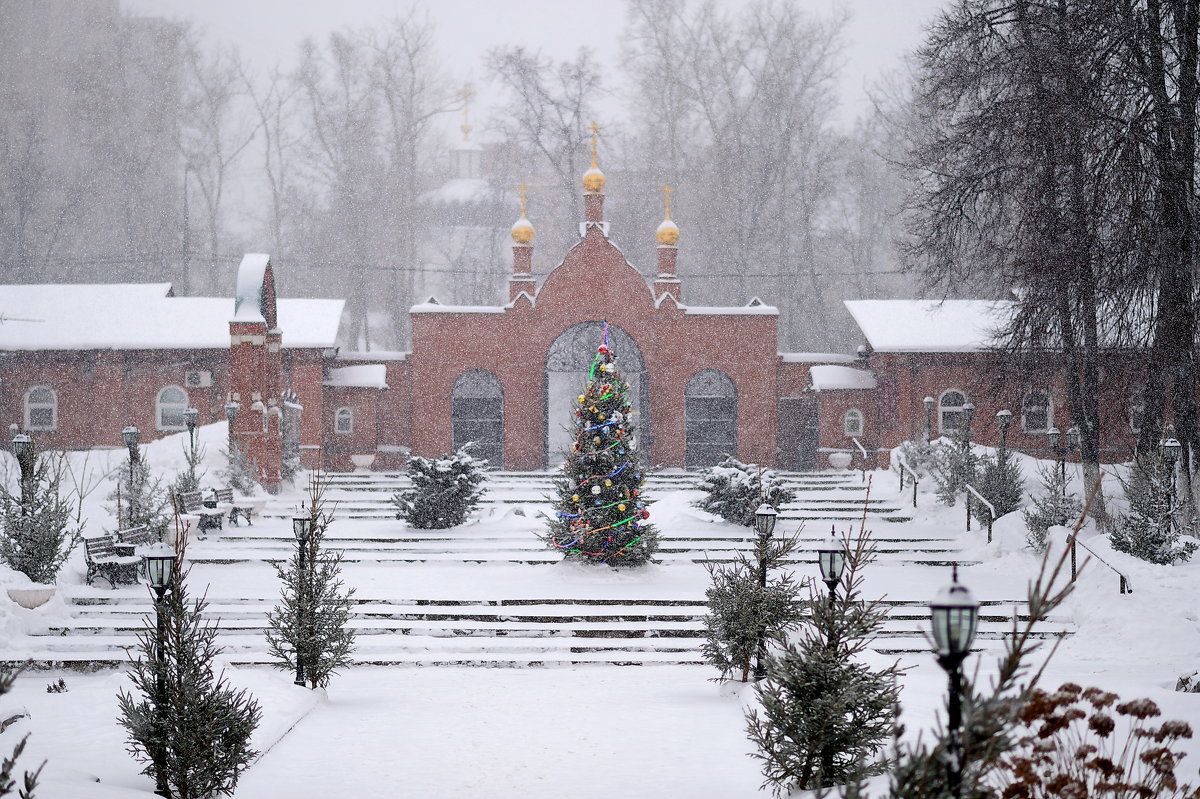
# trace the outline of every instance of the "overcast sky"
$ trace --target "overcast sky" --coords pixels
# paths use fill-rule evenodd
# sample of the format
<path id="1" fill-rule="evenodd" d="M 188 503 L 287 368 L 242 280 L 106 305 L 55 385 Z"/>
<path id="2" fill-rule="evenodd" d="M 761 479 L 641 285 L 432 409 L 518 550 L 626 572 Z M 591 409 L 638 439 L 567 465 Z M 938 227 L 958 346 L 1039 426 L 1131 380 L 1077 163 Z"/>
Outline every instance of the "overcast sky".
<path id="1" fill-rule="evenodd" d="M 621 35 L 625 25 L 623 4 L 617 0 L 440 0 L 422 3 L 435 20 L 442 59 L 456 80 L 472 80 L 483 92 L 481 57 L 493 46 L 519 43 L 558 58 L 572 58 L 580 46 L 591 46 L 604 64 L 617 65 Z M 235 44 L 256 68 L 263 69 L 277 62 L 291 64 L 299 41 L 309 35 L 321 38 L 340 27 L 365 25 L 412 7 L 413 0 L 120 0 L 131 12 L 187 19 L 206 29 L 211 39 Z M 886 71 L 897 68 L 903 55 L 920 43 L 926 22 L 949 0 L 844 0 L 840 4 L 819 0 L 792 0 L 821 15 L 843 6 L 852 13 L 847 33 L 840 122 L 849 123 L 867 106 L 864 88 Z"/>

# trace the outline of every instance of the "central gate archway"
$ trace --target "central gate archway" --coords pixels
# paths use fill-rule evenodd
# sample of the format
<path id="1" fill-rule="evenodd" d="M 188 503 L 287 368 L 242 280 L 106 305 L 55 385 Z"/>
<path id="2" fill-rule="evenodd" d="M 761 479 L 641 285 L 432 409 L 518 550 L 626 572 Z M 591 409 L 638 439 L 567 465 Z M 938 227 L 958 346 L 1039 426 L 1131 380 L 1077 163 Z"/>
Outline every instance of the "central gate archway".
<path id="1" fill-rule="evenodd" d="M 549 347 L 545 365 L 546 409 L 546 462 L 550 467 L 564 461 L 565 450 L 573 443 L 573 402 L 580 392 L 597 349 L 603 338 L 603 321 L 590 321 L 576 324 L 563 331 Z M 646 412 L 649 407 L 649 387 L 641 351 L 632 337 L 620 327 L 608 324 L 609 345 L 616 357 L 618 368 L 629 384 L 635 418 L 636 434 L 642 448 L 648 448 L 652 442 L 650 420 Z"/>

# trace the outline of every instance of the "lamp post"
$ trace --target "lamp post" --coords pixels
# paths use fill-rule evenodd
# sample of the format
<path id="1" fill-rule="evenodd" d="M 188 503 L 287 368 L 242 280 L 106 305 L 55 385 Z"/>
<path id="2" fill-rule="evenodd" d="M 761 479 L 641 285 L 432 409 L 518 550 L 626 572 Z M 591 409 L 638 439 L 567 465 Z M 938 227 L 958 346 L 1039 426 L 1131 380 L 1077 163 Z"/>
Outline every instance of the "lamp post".
<path id="1" fill-rule="evenodd" d="M 932 438 L 932 417 L 935 400 L 932 396 L 926 396 L 923 401 L 925 412 L 925 425 L 926 443 L 930 442 Z"/>
<path id="2" fill-rule="evenodd" d="M 968 589 L 957 581 L 957 567 L 955 565 L 951 584 L 941 590 L 930 604 L 930 611 L 937 663 L 947 672 L 949 679 L 949 696 L 947 733 L 948 779 L 951 795 L 957 799 L 961 796 L 961 779 L 962 771 L 960 729 L 962 725 L 961 692 L 961 667 L 974 639 L 978 620 L 979 604 Z"/>
<path id="3" fill-rule="evenodd" d="M 33 443 L 31 437 L 25 434 L 18 434 L 13 436 L 11 443 L 11 450 L 18 462 L 21 474 L 20 488 L 21 492 L 22 515 L 25 514 L 26 507 L 30 499 L 30 485 L 33 469 L 32 459 L 33 451 Z"/>
<path id="4" fill-rule="evenodd" d="M 122 440 L 128 450 L 129 462 L 129 480 L 126 501 L 129 510 L 127 520 L 132 527 L 135 504 L 135 498 L 138 492 L 135 487 L 135 471 L 139 458 L 139 450 L 140 430 L 135 426 L 127 426 L 122 431 Z M 120 514 L 118 506 L 118 520 Z"/>
<path id="5" fill-rule="evenodd" d="M 1065 443 L 1061 431 L 1056 427 L 1052 427 L 1047 430 L 1047 439 L 1058 463 L 1060 479 L 1063 484 L 1063 491 L 1065 496 L 1066 477 L 1065 472 L 1065 458 L 1068 453 L 1078 448 L 1080 439 L 1080 432 L 1078 427 L 1073 426 L 1067 431 Z"/>
<path id="6" fill-rule="evenodd" d="M 159 745 L 164 747 L 167 698 L 166 667 L 166 650 L 164 643 L 167 633 L 167 619 L 163 607 L 165 595 L 173 586 L 176 555 L 168 545 L 160 543 L 143 555 L 144 568 L 150 587 L 154 590 L 157 633 L 155 652 L 157 665 L 156 686 L 156 723 L 158 730 Z M 154 763 L 156 776 L 156 796 L 170 797 L 164 762 Z"/>
<path id="7" fill-rule="evenodd" d="M 1005 408 L 997 412 L 996 417 L 997 422 L 1001 435 L 1000 449 L 1003 454 L 1006 451 L 1007 445 L 1007 438 L 1008 432 L 1011 426 L 1013 413 Z M 1004 456 L 1001 453 L 1001 460 Z"/>
<path id="8" fill-rule="evenodd" d="M 1176 467 L 1182 448 L 1181 443 L 1173 436 L 1174 430 L 1173 426 L 1168 426 L 1166 431 L 1170 436 L 1161 443 L 1160 450 L 1163 460 L 1169 474 L 1169 485 L 1167 518 L 1173 529 L 1175 523 L 1173 515 L 1174 509 L 1176 486 Z"/>
<path id="9" fill-rule="evenodd" d="M 777 521 L 777 512 L 773 506 L 764 502 L 755 510 L 755 528 L 759 538 L 758 545 L 759 586 L 765 591 L 767 583 L 767 549 Z M 766 674 L 766 628 L 764 622 L 758 630 L 756 653 L 755 676 L 756 680 L 764 678 Z"/>
<path id="10" fill-rule="evenodd" d="M 309 584 L 306 566 L 306 550 L 310 532 L 311 521 L 309 516 L 295 516 L 293 520 L 293 530 L 298 546 L 298 567 L 299 571 L 297 611 L 297 637 L 298 641 L 308 633 L 304 626 L 308 620 Z M 306 684 L 301 651 L 302 647 L 298 644 L 296 648 L 296 671 L 295 684 L 302 687 Z"/>
<path id="11" fill-rule="evenodd" d="M 828 587 L 828 596 L 829 606 L 833 606 L 836 600 L 836 589 L 844 569 L 845 561 L 845 547 L 837 540 L 835 528 L 831 533 L 831 541 L 818 550 L 818 563 L 822 579 Z"/>
<path id="12" fill-rule="evenodd" d="M 962 406 L 963 418 L 963 423 L 964 445 L 968 453 L 970 452 L 971 440 L 971 425 L 974 417 L 975 407 L 973 403 L 967 402 Z"/>
<path id="13" fill-rule="evenodd" d="M 183 412 L 184 421 L 189 433 L 190 447 L 194 457 L 195 449 L 195 431 L 197 426 L 199 411 L 193 407 L 188 407 Z"/>

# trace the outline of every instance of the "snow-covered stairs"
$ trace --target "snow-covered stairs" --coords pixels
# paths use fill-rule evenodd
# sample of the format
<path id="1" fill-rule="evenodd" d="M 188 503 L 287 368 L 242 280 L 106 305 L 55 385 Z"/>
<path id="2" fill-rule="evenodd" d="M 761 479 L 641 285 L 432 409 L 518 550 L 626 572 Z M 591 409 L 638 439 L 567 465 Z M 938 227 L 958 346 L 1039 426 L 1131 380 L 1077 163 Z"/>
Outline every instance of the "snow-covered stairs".
<path id="1" fill-rule="evenodd" d="M 351 626 L 358 632 L 355 663 L 389 665 L 562 665 L 592 663 L 619 665 L 702 663 L 704 599 L 554 598 L 522 598 L 493 600 L 405 599 L 377 596 L 355 598 Z M 33 636 L 30 656 L 38 665 L 95 668 L 124 664 L 140 630 L 153 618 L 153 606 L 143 590 L 133 588 L 103 595 L 90 591 L 74 598 L 72 619 Z M 266 615 L 275 600 L 210 597 L 206 616 L 220 619 L 218 640 L 231 663 L 270 663 L 265 644 Z M 871 648 L 900 655 L 927 653 L 928 607 L 918 601 L 889 601 L 890 618 Z M 978 649 L 996 649 L 1014 620 L 1025 620 L 1025 605 L 986 600 L 983 604 L 976 644 Z M 1069 623 L 1052 619 L 1038 632 L 1042 637 L 1069 634 Z"/>

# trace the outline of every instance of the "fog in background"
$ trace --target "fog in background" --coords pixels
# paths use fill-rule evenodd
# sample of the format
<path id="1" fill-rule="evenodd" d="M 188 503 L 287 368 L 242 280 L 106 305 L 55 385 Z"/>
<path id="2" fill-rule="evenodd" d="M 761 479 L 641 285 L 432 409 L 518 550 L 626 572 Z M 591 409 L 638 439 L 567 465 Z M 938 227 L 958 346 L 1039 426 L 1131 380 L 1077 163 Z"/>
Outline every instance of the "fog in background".
<path id="1" fill-rule="evenodd" d="M 653 277 L 664 184 L 672 185 L 672 215 L 681 229 L 679 268 L 686 304 L 744 305 L 756 296 L 781 308 L 781 349 L 845 351 L 860 341 L 840 302 L 847 298 L 912 296 L 912 279 L 899 273 L 893 214 L 904 190 L 885 157 L 895 145 L 866 87 L 888 108 L 902 92 L 901 58 L 918 43 L 938 1 L 826 3 L 656 0 L 604 3 L 455 1 L 428 5 L 400 2 L 294 3 L 161 0 L 0 0 L 0 268 L 5 282 L 172 282 L 178 294 L 229 296 L 242 251 L 270 251 L 283 295 L 346 297 L 346 346 L 373 349 L 407 348 L 406 308 L 433 295 L 442 303 L 503 303 L 511 264 L 508 230 L 518 213 L 517 184 L 528 184 L 528 214 L 536 228 L 535 272 L 547 274 L 579 234 L 580 177 L 589 164 L 588 123 L 598 120 L 611 236 L 642 274 Z"/>

